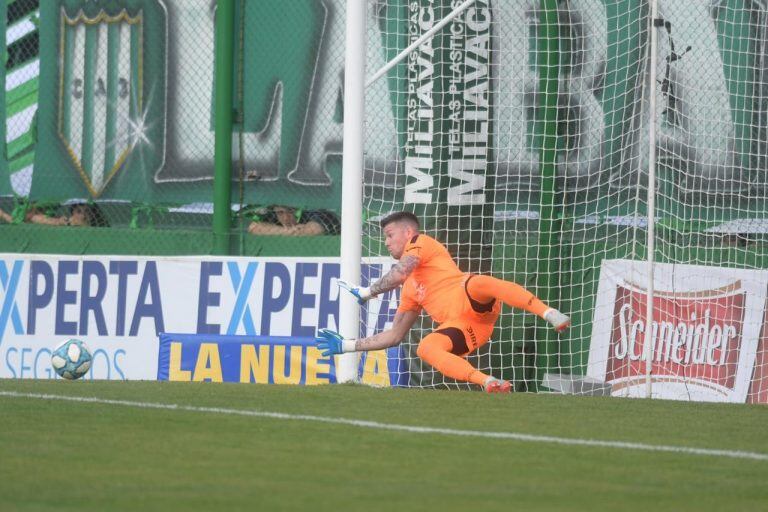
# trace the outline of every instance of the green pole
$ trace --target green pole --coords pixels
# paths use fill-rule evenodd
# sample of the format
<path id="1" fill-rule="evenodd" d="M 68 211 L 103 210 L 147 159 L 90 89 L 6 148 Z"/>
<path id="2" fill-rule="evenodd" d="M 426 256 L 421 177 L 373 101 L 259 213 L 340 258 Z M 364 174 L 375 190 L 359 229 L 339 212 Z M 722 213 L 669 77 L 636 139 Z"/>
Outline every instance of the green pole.
<path id="1" fill-rule="evenodd" d="M 232 145 L 233 121 L 234 32 L 235 0 L 217 0 L 215 23 L 215 71 L 214 100 L 215 116 L 214 122 L 215 138 L 214 210 L 213 219 L 214 255 L 227 255 L 230 251 L 231 205 Z"/>
<path id="2" fill-rule="evenodd" d="M 557 296 L 554 289 L 557 284 L 558 271 L 560 223 L 557 214 L 556 175 L 558 104 L 559 46 L 558 0 L 540 0 L 540 22 L 537 33 L 536 67 L 539 73 L 539 105 L 537 119 L 537 135 L 540 141 L 540 174 L 541 178 L 539 244 L 537 272 L 538 295 L 543 300 L 557 307 L 553 302 Z M 557 355 L 557 338 L 550 328 L 537 329 L 537 386 L 541 381 L 545 372 L 553 368 Z"/>
<path id="3" fill-rule="evenodd" d="M 12 195 L 12 190 L 10 179 L 10 172 L 6 155 L 0 159 L 0 195 Z M 3 2 L 0 6 L 0 32 L 5 38 L 6 30 L 7 2 Z M 6 119 L 6 99 L 5 88 L 0 93 L 0 119 Z M 6 122 L 0 123 L 0 140 L 6 140 Z M 5 84 L 6 73 L 4 65 L 0 72 L 0 80 Z M 65 94 L 64 97 L 70 96 Z"/>

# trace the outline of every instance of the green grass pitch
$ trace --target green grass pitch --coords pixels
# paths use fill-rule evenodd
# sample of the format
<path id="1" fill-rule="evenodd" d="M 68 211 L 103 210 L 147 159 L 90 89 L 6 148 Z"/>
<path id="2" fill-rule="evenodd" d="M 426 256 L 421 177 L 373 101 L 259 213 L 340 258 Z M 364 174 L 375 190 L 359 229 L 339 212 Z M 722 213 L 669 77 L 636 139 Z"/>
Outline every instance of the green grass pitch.
<path id="1" fill-rule="evenodd" d="M 368 388 L 350 385 L 310 387 L 142 382 L 0 380 L 0 510 L 111 511 L 323 510 L 396 511 L 591 510 L 634 511 L 768 510 L 768 458 L 731 458 L 734 451 L 768 454 L 768 407 L 524 394 L 504 396 L 467 392 Z M 723 450 L 723 455 L 638 450 L 625 447 L 560 444 L 554 442 L 384 429 L 379 423 L 484 432 L 506 432 L 582 440 L 612 441 Z M 378 422 L 368 427 L 298 418 L 297 414 Z M 34 398 L 26 394 L 93 397 L 120 403 L 81 402 Z M 231 410 L 275 412 L 286 416 L 233 415 Z M 176 409 L 139 407 L 138 403 L 177 404 Z"/>

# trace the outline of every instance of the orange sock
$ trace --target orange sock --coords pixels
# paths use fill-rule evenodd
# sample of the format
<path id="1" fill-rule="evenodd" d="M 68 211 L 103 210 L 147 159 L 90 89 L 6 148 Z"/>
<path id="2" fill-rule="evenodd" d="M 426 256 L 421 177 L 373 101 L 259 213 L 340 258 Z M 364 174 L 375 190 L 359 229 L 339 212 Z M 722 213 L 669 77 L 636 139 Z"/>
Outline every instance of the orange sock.
<path id="1" fill-rule="evenodd" d="M 505 304 L 511 307 L 522 309 L 542 317 L 549 307 L 539 299 L 531 292 L 516 283 L 502 280 L 491 276 L 483 275 L 476 275 L 471 277 L 467 283 L 467 290 L 471 298 L 480 303 L 488 303 L 495 299 L 501 301 Z"/>
<path id="2" fill-rule="evenodd" d="M 417 355 L 444 375 L 460 381 L 465 381 L 480 385 L 483 385 L 488 376 L 475 368 L 464 358 L 451 353 L 452 345 L 450 338 L 443 334 L 435 333 L 431 333 L 420 341 L 417 351 Z"/>

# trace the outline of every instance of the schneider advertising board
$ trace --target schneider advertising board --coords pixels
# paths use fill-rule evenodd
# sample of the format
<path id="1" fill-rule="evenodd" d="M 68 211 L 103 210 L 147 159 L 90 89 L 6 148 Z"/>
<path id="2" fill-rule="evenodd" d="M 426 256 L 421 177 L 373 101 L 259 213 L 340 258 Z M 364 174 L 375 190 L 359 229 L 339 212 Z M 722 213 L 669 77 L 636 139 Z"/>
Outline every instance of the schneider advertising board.
<path id="1" fill-rule="evenodd" d="M 768 371 L 766 357 L 768 346 L 766 323 L 766 288 L 768 284 L 768 271 L 735 269 L 673 264 L 656 264 L 654 274 L 653 318 L 647 322 L 647 270 L 646 263 L 626 260 L 605 260 L 602 265 L 593 323 L 593 334 L 589 353 L 588 376 L 611 385 L 611 393 L 615 396 L 645 397 L 646 388 L 646 362 L 644 352 L 650 336 L 652 347 L 651 379 L 653 397 L 699 401 L 768 402 Z"/>
<path id="2" fill-rule="evenodd" d="M 55 378 L 50 366 L 51 348 L 72 336 L 86 342 L 94 354 L 93 368 L 85 378 L 120 379 L 221 380 L 232 374 L 237 382 L 292 382 L 305 384 L 335 382 L 335 360 L 324 359 L 309 341 L 319 328 L 337 329 L 339 310 L 338 287 L 339 263 L 337 258 L 148 258 L 97 256 L 91 257 L 0 254 L 0 378 Z M 361 335 L 381 331 L 389 325 L 397 307 L 397 296 L 391 293 L 369 304 L 367 327 L 361 327 Z M 388 375 L 387 357 L 400 354 L 392 351 L 363 358 L 362 377 L 378 384 L 402 383 L 402 376 Z M 217 359 L 220 354 L 232 354 L 232 336 L 250 336 L 251 346 L 237 349 L 243 360 Z M 365 263 L 363 275 L 377 277 L 392 265 L 390 259 L 380 258 Z M 159 359 L 159 333 L 180 333 L 169 338 L 166 357 Z"/>

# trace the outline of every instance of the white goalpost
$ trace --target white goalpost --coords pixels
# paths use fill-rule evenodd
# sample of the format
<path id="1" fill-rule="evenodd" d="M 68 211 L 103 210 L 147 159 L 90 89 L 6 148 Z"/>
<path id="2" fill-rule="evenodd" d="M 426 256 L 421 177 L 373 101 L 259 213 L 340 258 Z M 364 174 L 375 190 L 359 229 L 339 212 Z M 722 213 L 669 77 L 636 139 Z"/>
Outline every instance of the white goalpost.
<path id="1" fill-rule="evenodd" d="M 654 192 L 656 188 L 656 126 L 655 122 L 648 122 L 648 129 L 649 148 L 648 153 L 648 185 L 646 190 L 648 207 L 647 212 L 647 271 L 646 318 L 653 318 L 654 286 L 653 279 L 654 275 L 655 225 L 655 197 Z M 653 63 L 657 61 L 658 51 L 658 38 L 656 28 L 658 16 L 658 0 L 651 0 L 651 13 L 649 21 L 650 27 L 649 62 Z M 652 372 L 653 346 L 647 342 L 644 347 L 645 369 L 645 398 L 652 398 Z M 652 65 L 649 68 L 649 75 L 647 93 L 649 104 L 650 119 L 656 119 L 656 96 L 654 92 L 656 87 L 657 77 L 656 67 Z"/>
<path id="2" fill-rule="evenodd" d="M 364 83 L 366 44 L 366 2 L 358 0 L 347 0 L 346 24 L 344 94 L 344 137 L 342 166 L 341 259 L 340 278 L 349 282 L 359 282 L 361 274 L 362 235 L 362 212 L 363 198 L 362 193 L 363 157 L 364 99 Z M 339 300 L 340 316 L 340 332 L 344 337 L 353 338 L 358 336 L 360 320 L 360 308 L 355 299 L 349 294 L 340 294 Z M 336 378 L 340 382 L 354 381 L 357 377 L 358 356 L 355 352 L 340 355 Z"/>
<path id="3" fill-rule="evenodd" d="M 362 266 L 362 255 L 363 214 L 362 210 L 364 131 L 364 103 L 365 88 L 370 86 L 408 56 L 412 52 L 469 7 L 476 0 L 466 0 L 377 71 L 367 80 L 365 79 L 366 33 L 367 4 L 364 0 L 346 0 L 346 32 L 344 90 L 344 139 L 342 169 L 342 213 L 341 244 L 341 279 L 351 282 L 359 282 Z M 353 297 L 342 294 L 340 298 L 340 333 L 346 337 L 356 337 L 359 331 L 360 309 Z M 358 354 L 352 353 L 341 355 L 336 377 L 340 383 L 357 379 Z"/>

